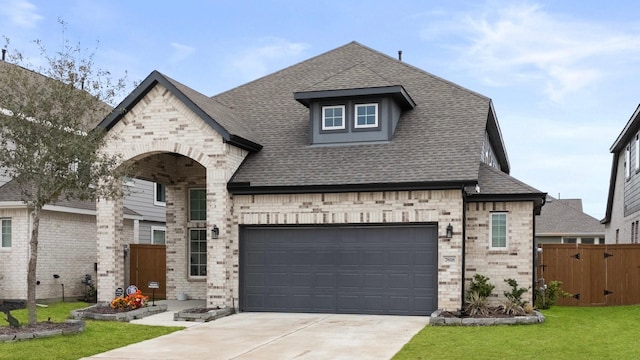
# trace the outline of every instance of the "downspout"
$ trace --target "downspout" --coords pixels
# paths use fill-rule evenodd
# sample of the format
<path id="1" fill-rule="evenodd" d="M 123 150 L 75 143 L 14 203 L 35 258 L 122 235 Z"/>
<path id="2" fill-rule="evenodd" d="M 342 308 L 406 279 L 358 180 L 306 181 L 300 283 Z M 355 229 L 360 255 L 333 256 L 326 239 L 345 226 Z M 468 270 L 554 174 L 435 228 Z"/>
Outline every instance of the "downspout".
<path id="1" fill-rule="evenodd" d="M 535 239 L 536 237 L 536 224 L 535 205 L 534 201 L 534 211 L 532 212 L 533 222 L 533 239 L 532 244 L 533 242 L 532 261 L 532 284 L 531 288 L 533 293 L 532 296 L 533 304 L 535 304 L 536 296 L 537 264 L 537 248 Z"/>
<path id="2" fill-rule="evenodd" d="M 463 205 L 462 214 L 462 246 L 461 279 L 461 299 L 460 310 L 464 309 L 465 282 L 466 250 L 466 192 L 463 185 L 462 190 L 462 207 Z"/>

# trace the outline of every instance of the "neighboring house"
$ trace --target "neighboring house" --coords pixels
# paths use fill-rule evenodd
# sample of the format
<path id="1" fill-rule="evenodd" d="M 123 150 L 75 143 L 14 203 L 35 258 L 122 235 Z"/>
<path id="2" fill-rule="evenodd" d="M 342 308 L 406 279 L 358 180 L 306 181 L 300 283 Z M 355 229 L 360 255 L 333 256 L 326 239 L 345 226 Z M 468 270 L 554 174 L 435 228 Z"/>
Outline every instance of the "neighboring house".
<path id="1" fill-rule="evenodd" d="M 547 195 L 509 176 L 510 165 L 491 99 L 354 42 L 210 98 L 154 70 L 100 125 L 109 131 L 105 152 L 121 154 L 140 179 L 166 185 L 166 289 L 168 298 L 188 297 L 207 300 L 208 306 L 232 306 L 244 311 L 355 313 L 426 315 L 439 308 L 455 310 L 462 306 L 465 283 L 477 273 L 490 277 L 498 295 L 507 289 L 504 279 L 515 278 L 522 287 L 534 285 L 534 221 Z M 125 284 L 122 247 L 127 241 L 122 229 L 123 200 L 98 201 L 98 300 L 111 301 L 114 289 Z M 532 302 L 531 290 L 524 297 Z"/>
<path id="2" fill-rule="evenodd" d="M 613 155 L 607 205 L 605 217 L 602 222 L 605 226 L 605 235 L 606 243 L 616 244 L 639 243 L 640 207 L 640 105 L 635 111 L 609 150 Z"/>
<path id="3" fill-rule="evenodd" d="M 126 195 L 124 199 L 124 206 L 142 216 L 142 220 L 134 223 L 134 227 L 137 229 L 134 233 L 134 238 L 129 242 L 137 244 L 143 244 L 164 245 L 165 241 L 165 198 L 164 185 L 133 178 L 125 181 L 126 191 Z"/>
<path id="4" fill-rule="evenodd" d="M 583 212 L 582 203 L 582 199 L 556 199 L 548 195 L 545 204 L 536 220 L 536 245 L 547 243 L 562 244 L 604 244 L 605 235 L 605 227 L 595 218 Z"/>
<path id="5" fill-rule="evenodd" d="M 38 300 L 49 300 L 82 297 L 87 289 L 86 285 L 81 282 L 88 273 L 95 282 L 97 273 L 96 202 L 68 201 L 62 200 L 54 204 L 46 205 L 41 216 L 39 237 L 36 296 Z M 0 252 L 0 300 L 24 300 L 27 296 L 27 272 L 31 226 L 30 210 L 21 200 L 20 191 L 16 183 L 0 171 L 0 227 L 1 231 Z M 135 179 L 129 183 L 129 194 L 126 198 L 123 216 L 123 230 L 126 235 L 127 243 L 150 243 L 159 244 L 164 241 L 164 205 L 159 203 L 154 204 L 154 184 Z M 2 61 L 0 66 L 16 66 Z M 33 71 L 33 76 L 41 76 Z"/>

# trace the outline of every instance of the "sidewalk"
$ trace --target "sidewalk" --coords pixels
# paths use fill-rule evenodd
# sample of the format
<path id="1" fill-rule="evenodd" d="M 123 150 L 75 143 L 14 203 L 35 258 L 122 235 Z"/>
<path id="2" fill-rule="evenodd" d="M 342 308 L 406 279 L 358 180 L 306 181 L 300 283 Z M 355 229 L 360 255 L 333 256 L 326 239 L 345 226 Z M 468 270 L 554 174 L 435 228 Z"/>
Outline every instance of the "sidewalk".
<path id="1" fill-rule="evenodd" d="M 202 324 L 201 322 L 181 321 L 174 321 L 173 318 L 175 312 L 186 309 L 206 306 L 206 300 L 186 300 L 182 301 L 174 300 L 156 300 L 155 305 L 166 304 L 167 306 L 167 311 L 140 319 L 133 320 L 129 323 L 136 324 L 159 326 L 175 326 L 190 327 Z"/>

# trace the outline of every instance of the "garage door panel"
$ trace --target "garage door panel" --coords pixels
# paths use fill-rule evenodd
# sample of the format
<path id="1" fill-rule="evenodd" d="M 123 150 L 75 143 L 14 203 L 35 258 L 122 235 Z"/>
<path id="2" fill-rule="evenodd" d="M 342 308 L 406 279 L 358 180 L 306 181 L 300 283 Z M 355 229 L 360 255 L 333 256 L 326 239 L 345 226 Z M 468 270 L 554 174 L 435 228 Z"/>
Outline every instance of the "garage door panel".
<path id="1" fill-rule="evenodd" d="M 252 227 L 243 228 L 240 241 L 241 257 L 241 310 L 246 311 L 264 311 L 428 315 L 437 308 L 437 226 L 421 225 L 410 226 L 396 225 L 380 226 L 361 226 L 256 228 Z"/>

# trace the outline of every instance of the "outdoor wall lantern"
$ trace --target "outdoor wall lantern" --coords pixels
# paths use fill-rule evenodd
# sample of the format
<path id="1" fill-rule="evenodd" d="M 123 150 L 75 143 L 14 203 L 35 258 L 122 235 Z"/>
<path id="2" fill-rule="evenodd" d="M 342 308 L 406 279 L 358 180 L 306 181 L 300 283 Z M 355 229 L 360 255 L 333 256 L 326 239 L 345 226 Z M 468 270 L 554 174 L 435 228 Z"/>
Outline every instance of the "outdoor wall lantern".
<path id="1" fill-rule="evenodd" d="M 451 224 L 449 222 L 449 224 L 446 229 L 446 238 L 451 238 L 453 234 L 453 228 Z"/>
<path id="2" fill-rule="evenodd" d="M 123 249 L 124 257 L 127 257 L 129 250 L 129 245 L 127 244 L 123 244 Z"/>
<path id="3" fill-rule="evenodd" d="M 219 235 L 219 229 L 215 224 L 212 229 L 212 239 L 218 239 Z"/>

